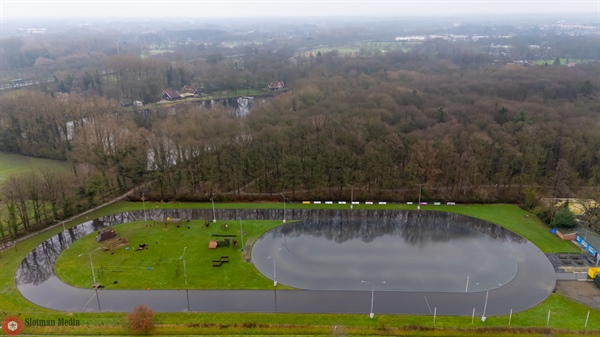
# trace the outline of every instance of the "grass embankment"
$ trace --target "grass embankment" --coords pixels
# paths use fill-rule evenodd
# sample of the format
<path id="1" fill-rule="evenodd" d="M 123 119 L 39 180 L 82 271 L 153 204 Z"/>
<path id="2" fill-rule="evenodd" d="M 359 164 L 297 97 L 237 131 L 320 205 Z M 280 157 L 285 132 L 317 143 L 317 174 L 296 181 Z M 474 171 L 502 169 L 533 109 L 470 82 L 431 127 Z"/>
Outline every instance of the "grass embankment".
<path id="1" fill-rule="evenodd" d="M 158 326 L 150 333 L 163 334 L 247 335 L 332 335 L 337 325 L 336 334 L 361 335 L 449 336 L 479 336 L 483 334 L 497 336 L 512 336 L 517 333 L 521 336 L 533 336 L 548 335 L 561 336 L 600 335 L 600 312 L 573 302 L 557 294 L 552 294 L 547 300 L 534 308 L 513 315 L 510 328 L 508 324 L 508 316 L 489 317 L 484 324 L 477 317 L 472 325 L 470 317 L 456 317 L 438 316 L 435 325 L 431 316 L 387 315 L 377 315 L 371 321 L 366 313 L 361 315 L 313 314 L 265 314 L 243 313 L 238 314 L 204 313 L 158 313 L 155 320 Z M 23 334 L 127 334 L 132 333 L 126 327 L 126 313 L 67 313 L 50 310 L 33 305 L 19 295 L 14 282 L 15 271 L 26 254 L 46 239 L 59 232 L 63 228 L 55 228 L 22 242 L 9 251 L 3 252 L 0 258 L 0 302 L 3 316 L 20 314 L 22 318 L 29 317 L 47 319 L 71 317 L 80 321 L 80 327 L 53 327 L 39 328 L 25 327 Z M 483 215 L 486 219 L 500 224 L 516 232 L 522 231 L 527 233 L 526 227 L 532 227 L 533 236 L 528 238 L 539 246 L 537 241 L 546 247 L 541 249 L 559 250 L 560 241 L 535 219 L 523 217 L 524 211 L 514 206 L 506 205 L 459 205 L 453 206 L 424 206 L 423 209 L 435 209 L 452 211 L 477 217 Z M 142 208 L 140 203 L 118 203 L 94 212 L 85 217 L 92 218 L 124 211 Z M 211 204 L 188 204 L 184 203 L 164 204 L 145 203 L 147 207 L 176 208 L 210 208 Z M 281 208 L 282 204 L 219 204 L 218 208 Z M 361 208 L 394 209 L 410 207 L 405 205 L 360 205 Z M 583 329 L 587 312 L 591 310 L 587 331 Z M 316 206 L 288 204 L 288 208 Z M 71 226 L 86 220 L 80 219 L 66 224 Z M 546 324 L 549 309 L 551 313 L 549 328 Z M 343 207 L 336 205 L 322 205 L 327 208 Z M 577 249 L 571 248 L 563 251 L 573 251 Z"/>

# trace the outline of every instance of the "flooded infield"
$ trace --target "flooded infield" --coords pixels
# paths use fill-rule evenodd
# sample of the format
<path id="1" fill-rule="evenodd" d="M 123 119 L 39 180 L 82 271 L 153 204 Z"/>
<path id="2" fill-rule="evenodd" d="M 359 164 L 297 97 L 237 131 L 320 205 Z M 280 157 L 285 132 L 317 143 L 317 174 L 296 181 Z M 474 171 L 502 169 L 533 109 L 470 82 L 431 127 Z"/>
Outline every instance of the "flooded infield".
<path id="1" fill-rule="evenodd" d="M 25 257 L 15 275 L 15 282 L 21 295 L 33 303 L 51 309 L 71 312 L 92 311 L 128 312 L 142 302 L 157 312 L 274 312 L 297 313 L 368 313 L 370 300 L 375 299 L 375 312 L 391 314 L 411 314 L 430 315 L 435 307 L 438 315 L 489 315 L 496 315 L 525 310 L 545 300 L 554 290 L 556 279 L 552 264 L 537 247 L 521 237 L 500 227 L 477 219 L 450 213 L 424 211 L 362 210 L 287 210 L 286 219 L 296 220 L 264 234 L 254 245 L 252 259 L 259 270 L 272 279 L 276 271 L 279 282 L 307 290 L 294 291 L 266 290 L 97 290 L 76 288 L 62 282 L 54 273 L 54 263 L 62 251 L 79 238 L 109 226 L 148 218 L 158 220 L 168 217 L 199 220 L 212 218 L 211 210 L 187 210 L 168 209 L 160 210 L 127 212 L 91 220 L 71 228 L 43 242 Z M 283 218 L 282 209 L 248 209 L 244 210 L 218 210 L 217 219 L 269 220 Z"/>
<path id="2" fill-rule="evenodd" d="M 492 290 L 508 283 L 516 276 L 518 269 L 517 258 L 505 243 L 522 243 L 523 239 L 508 232 L 494 238 L 480 231 L 493 228 L 478 226 L 464 218 L 429 212 L 404 212 L 390 219 L 367 219 L 343 218 L 306 220 L 285 224 L 266 233 L 253 245 L 252 260 L 257 269 L 266 276 L 288 286 L 310 290 L 365 290 L 371 287 L 362 280 L 375 283 L 378 290 L 397 291 L 425 291 L 456 292 Z M 496 228 L 496 235 L 504 231 L 500 228 Z"/>

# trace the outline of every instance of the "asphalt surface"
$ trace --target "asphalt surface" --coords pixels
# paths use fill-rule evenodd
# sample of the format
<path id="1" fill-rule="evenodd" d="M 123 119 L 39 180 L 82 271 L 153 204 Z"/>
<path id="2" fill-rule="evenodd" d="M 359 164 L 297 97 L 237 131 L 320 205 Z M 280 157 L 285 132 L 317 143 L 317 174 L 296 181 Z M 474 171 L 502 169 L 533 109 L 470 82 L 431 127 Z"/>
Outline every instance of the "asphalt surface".
<path id="1" fill-rule="evenodd" d="M 372 291 L 302 290 L 112 290 L 103 289 L 99 290 L 75 288 L 62 282 L 54 275 L 53 264 L 60 251 L 67 248 L 67 241 L 77 239 L 77 229 L 68 229 L 69 233 L 61 233 L 40 245 L 25 258 L 16 275 L 17 288 L 25 298 L 35 304 L 51 309 L 69 312 L 103 311 L 130 312 L 137 304 L 144 304 L 159 312 L 269 312 L 292 313 L 369 313 Z M 526 310 L 545 300 L 555 290 L 556 278 L 554 268 L 548 259 L 536 246 L 521 238 L 503 242 L 512 253 L 518 264 L 518 272 L 510 282 L 488 291 L 468 292 L 434 292 L 374 291 L 373 296 L 374 314 L 408 314 L 431 315 L 435 310 L 438 315 L 456 315 L 471 316 L 474 310 L 477 317 L 506 314 Z M 303 210 L 298 212 L 288 211 L 288 219 L 300 219 L 308 217 L 331 216 L 345 217 L 349 211 L 317 211 Z M 112 222 L 117 223 L 132 221 L 144 217 L 140 211 L 111 216 Z M 253 216 L 257 219 L 273 215 L 276 210 L 249 210 L 244 219 Z M 399 211 L 369 211 L 361 214 L 380 218 L 394 216 Z M 212 215 L 196 211 L 194 218 L 208 218 Z M 83 225 L 89 226 L 98 225 L 98 218 Z M 224 218 L 238 219 L 237 211 Z"/>

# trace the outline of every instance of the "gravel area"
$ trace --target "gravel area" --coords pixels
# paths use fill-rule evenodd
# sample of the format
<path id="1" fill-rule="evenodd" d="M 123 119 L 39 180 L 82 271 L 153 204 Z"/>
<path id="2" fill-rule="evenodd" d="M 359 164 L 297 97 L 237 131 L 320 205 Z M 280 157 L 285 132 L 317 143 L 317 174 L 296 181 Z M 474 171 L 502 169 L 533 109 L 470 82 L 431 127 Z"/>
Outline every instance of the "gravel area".
<path id="1" fill-rule="evenodd" d="M 589 269 L 587 268 L 595 266 L 596 262 L 592 256 L 588 254 L 560 253 L 556 254 L 545 254 L 551 262 L 554 268 L 557 273 L 585 272 Z"/>
<path id="2" fill-rule="evenodd" d="M 600 310 L 600 290 L 593 282 L 587 281 L 557 281 L 556 293 L 568 297 L 574 301 L 585 305 L 597 310 Z"/>

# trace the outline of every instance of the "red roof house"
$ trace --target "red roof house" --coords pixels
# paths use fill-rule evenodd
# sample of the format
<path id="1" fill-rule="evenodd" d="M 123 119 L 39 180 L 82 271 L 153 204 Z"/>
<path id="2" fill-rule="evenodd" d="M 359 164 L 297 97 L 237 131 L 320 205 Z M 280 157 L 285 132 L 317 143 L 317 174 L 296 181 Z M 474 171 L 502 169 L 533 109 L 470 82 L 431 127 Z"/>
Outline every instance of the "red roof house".
<path id="1" fill-rule="evenodd" d="M 270 83 L 267 88 L 270 90 L 280 90 L 284 88 L 284 86 L 285 86 L 283 81 L 274 81 Z"/>
<path id="2" fill-rule="evenodd" d="M 178 91 L 171 88 L 164 89 L 160 96 L 161 99 L 170 100 L 182 99 L 181 98 L 183 97 L 177 92 Z"/>
<path id="3" fill-rule="evenodd" d="M 197 96 L 201 95 L 202 90 L 199 88 L 192 86 L 188 84 L 189 85 L 185 85 L 180 92 L 180 94 L 182 97 L 191 96 Z"/>

